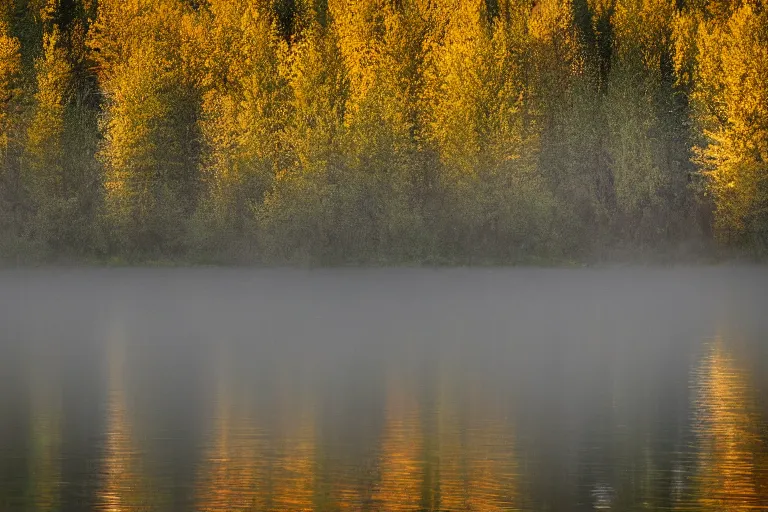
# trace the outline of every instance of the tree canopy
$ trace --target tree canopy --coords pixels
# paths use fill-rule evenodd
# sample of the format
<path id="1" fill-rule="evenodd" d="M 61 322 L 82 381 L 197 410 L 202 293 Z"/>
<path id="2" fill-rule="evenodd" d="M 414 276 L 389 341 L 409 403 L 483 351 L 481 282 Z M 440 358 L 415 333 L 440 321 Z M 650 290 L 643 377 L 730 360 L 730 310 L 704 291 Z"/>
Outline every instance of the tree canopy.
<path id="1" fill-rule="evenodd" d="M 768 6 L 765 1 L 667 0 L 100 0 L 0 0 L 0 261 L 80 260 L 337 263 L 415 262 L 442 263 L 562 261 L 609 258 L 618 252 L 669 253 L 686 246 L 703 251 L 720 246 L 764 255 L 768 247 Z"/>

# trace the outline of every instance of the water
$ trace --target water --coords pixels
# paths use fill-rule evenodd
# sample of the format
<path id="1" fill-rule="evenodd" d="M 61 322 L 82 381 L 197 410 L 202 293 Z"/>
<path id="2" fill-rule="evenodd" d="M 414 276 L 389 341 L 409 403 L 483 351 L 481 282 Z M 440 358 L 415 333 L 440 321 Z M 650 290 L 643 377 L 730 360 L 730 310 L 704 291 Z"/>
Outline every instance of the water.
<path id="1" fill-rule="evenodd" d="M 324 271 L 260 270 L 71 270 L 3 271 L 0 280 L 0 510 L 280 510 L 522 510 L 541 511 L 622 510 L 767 510 L 768 498 L 768 269 L 757 267 L 581 270 L 346 270 Z"/>

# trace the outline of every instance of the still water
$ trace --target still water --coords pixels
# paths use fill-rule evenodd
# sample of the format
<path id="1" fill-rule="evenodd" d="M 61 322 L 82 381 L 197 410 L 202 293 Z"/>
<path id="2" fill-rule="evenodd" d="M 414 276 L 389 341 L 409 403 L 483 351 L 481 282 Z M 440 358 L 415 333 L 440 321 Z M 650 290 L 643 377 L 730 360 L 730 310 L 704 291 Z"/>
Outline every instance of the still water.
<path id="1" fill-rule="evenodd" d="M 768 267 L 538 270 L 511 269 L 395 270 L 36 270 L 0 272 L 0 510 L 180 510 L 222 511 L 361 510 L 404 511 L 768 510 Z"/>

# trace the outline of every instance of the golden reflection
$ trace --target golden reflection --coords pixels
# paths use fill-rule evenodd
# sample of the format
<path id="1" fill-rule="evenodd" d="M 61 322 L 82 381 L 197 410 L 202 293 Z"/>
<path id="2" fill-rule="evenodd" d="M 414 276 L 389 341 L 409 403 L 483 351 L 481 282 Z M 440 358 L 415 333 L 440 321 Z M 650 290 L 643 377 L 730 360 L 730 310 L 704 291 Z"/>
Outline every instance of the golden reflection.
<path id="1" fill-rule="evenodd" d="M 747 377 L 728 352 L 722 339 L 717 339 L 712 343 L 693 376 L 695 417 L 694 431 L 699 444 L 698 467 L 694 482 L 698 505 L 706 510 L 726 510 L 730 511 L 757 510 L 759 506 L 759 495 L 756 488 L 755 458 L 760 442 L 757 432 L 757 420 L 751 406 Z"/>
<path id="2" fill-rule="evenodd" d="M 332 509 L 341 512 L 356 512 L 361 510 L 362 504 L 370 498 L 370 493 L 375 481 L 375 477 L 365 465 L 358 465 L 331 453 L 331 460 L 325 459 L 323 479 L 329 484 L 329 495 L 326 502 L 317 502 L 318 510 Z"/>
<path id="3" fill-rule="evenodd" d="M 248 393 L 235 394 L 233 373 L 226 363 L 221 363 L 218 367 L 216 378 L 216 410 L 215 423 L 212 435 L 213 442 L 203 463 L 198 485 L 198 510 L 206 512 L 223 511 L 267 510 L 267 491 L 266 487 L 267 471 L 265 464 L 265 438 L 247 404 Z"/>
<path id="4" fill-rule="evenodd" d="M 378 446 L 376 437 L 367 437 L 367 433 L 373 430 L 370 424 L 365 424 L 368 418 L 353 427 L 362 430 L 364 441 L 356 435 L 354 439 L 345 435 L 348 431 L 346 426 L 341 434 L 333 431 L 334 441 L 327 448 L 321 463 L 323 470 L 321 474 L 321 484 L 318 490 L 321 499 L 317 501 L 318 510 L 334 510 L 340 512 L 357 512 L 364 509 L 364 504 L 370 502 L 372 492 L 378 481 L 378 476 L 373 468 L 378 455 Z M 346 420 L 346 418 L 333 417 L 334 423 Z M 367 441 L 373 441 L 370 445 Z"/>
<path id="5" fill-rule="evenodd" d="M 125 378 L 126 352 L 125 342 L 122 331 L 115 331 L 108 341 L 107 366 L 108 375 L 105 443 L 103 458 L 103 485 L 98 494 L 99 510 L 110 512 L 122 512 L 153 509 L 158 505 L 157 499 L 147 487 L 142 469 L 140 453 L 135 444 L 134 434 L 129 412 Z"/>
<path id="6" fill-rule="evenodd" d="M 278 372 L 285 378 L 277 387 L 281 392 L 276 408 L 267 412 L 254 406 L 260 402 L 257 389 L 244 370 L 242 375 L 235 370 L 235 360 L 221 356 L 216 373 L 216 413 L 211 445 L 202 463 L 197 484 L 197 511 L 309 511 L 315 509 L 316 493 L 316 438 L 313 402 L 301 375 L 288 371 Z"/>
<path id="7" fill-rule="evenodd" d="M 464 473 L 465 463 L 463 459 L 464 451 L 462 444 L 462 431 L 461 420 L 457 403 L 457 390 L 452 388 L 444 379 L 439 388 L 439 393 L 437 403 L 437 449 L 438 493 L 439 510 L 449 510 L 462 511 L 468 508 L 468 500 L 465 475 Z"/>
<path id="8" fill-rule="evenodd" d="M 424 438 L 419 407 L 413 392 L 416 387 L 407 385 L 403 378 L 391 381 L 388 389 L 385 422 L 379 465 L 381 474 L 379 484 L 375 490 L 373 498 L 378 510 L 395 511 L 404 511 L 419 510 L 425 473 L 424 456 Z"/>
<path id="9" fill-rule="evenodd" d="M 467 465 L 468 511 L 488 512 L 516 510 L 516 480 L 517 470 L 512 439 L 509 431 L 503 420 L 497 417 L 491 417 L 474 427 L 469 434 Z"/>
<path id="10" fill-rule="evenodd" d="M 437 404 L 438 497 L 438 510 L 491 512 L 515 510 L 517 467 L 512 434 L 502 409 L 487 400 L 481 389 L 472 390 L 470 396 L 462 396 L 462 392 L 444 381 L 440 388 Z M 459 404 L 467 407 L 461 415 Z"/>
<path id="11" fill-rule="evenodd" d="M 315 489 L 317 484 L 316 441 L 316 431 L 314 402 L 306 375 L 298 374 L 284 373 L 292 377 L 290 382 L 284 382 L 281 388 L 283 393 L 280 405 L 279 426 L 280 434 L 276 440 L 277 454 L 274 461 L 273 474 L 271 511 L 310 511 L 315 509 Z"/>
<path id="12" fill-rule="evenodd" d="M 31 499 L 33 510 L 54 510 L 60 507 L 61 459 L 62 438 L 61 433 L 61 421 L 62 403 L 61 390 L 56 381 L 54 370 L 37 362 L 31 370 L 31 422 L 32 440 L 30 460 L 30 471 Z"/>
<path id="13" fill-rule="evenodd" d="M 344 485 L 344 483 L 337 483 L 336 488 L 335 497 L 338 504 L 337 508 L 341 512 L 348 512 L 359 511 L 361 508 L 361 503 L 363 499 L 359 489 L 349 485 Z"/>

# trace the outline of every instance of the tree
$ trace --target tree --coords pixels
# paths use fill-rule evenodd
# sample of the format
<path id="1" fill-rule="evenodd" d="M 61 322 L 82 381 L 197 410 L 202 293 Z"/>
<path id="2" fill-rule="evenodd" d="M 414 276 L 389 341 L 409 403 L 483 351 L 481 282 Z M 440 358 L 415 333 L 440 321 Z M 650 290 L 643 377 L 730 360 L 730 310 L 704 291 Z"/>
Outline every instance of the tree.
<path id="1" fill-rule="evenodd" d="M 94 216 L 99 197 L 99 172 L 94 156 L 98 135 L 96 130 L 94 109 L 88 102 L 89 86 L 86 80 L 78 79 L 76 66 L 82 66 L 83 55 L 79 55 L 79 46 L 82 35 L 77 30 L 64 33 L 53 23 L 43 39 L 43 51 L 36 61 L 36 90 L 31 106 L 31 119 L 26 132 L 24 182 L 30 215 L 26 228 L 27 235 L 36 245 L 42 256 L 77 256 L 93 250 Z"/>
<path id="2" fill-rule="evenodd" d="M 552 240 L 548 231 L 554 201 L 536 170 L 540 149 L 540 129 L 532 102 L 534 91 L 528 79 L 532 46 L 527 24 L 530 5 L 526 2 L 499 2 L 499 15 L 490 19 L 483 1 L 444 5 L 436 12 L 427 60 L 425 100 L 428 136 L 439 152 L 441 165 L 440 184 L 444 199 L 439 209 L 445 217 L 441 237 L 448 253 L 470 258 L 475 254 L 509 259 L 520 255 L 525 251 L 540 251 Z"/>
<path id="3" fill-rule="evenodd" d="M 20 75 L 22 68 L 20 42 L 9 34 L 9 25 L 4 20 L 0 20 L 0 255 L 14 250 L 4 245 L 14 243 L 20 234 L 20 225 L 21 221 L 20 202 L 21 188 L 19 170 L 22 137 L 20 131 L 22 124 L 21 102 L 22 96 Z"/>
<path id="4" fill-rule="evenodd" d="M 605 125 L 602 109 L 602 98 L 604 86 L 602 73 L 607 72 L 607 66 L 601 65 L 600 59 L 605 46 L 609 46 L 610 32 L 603 22 L 606 8 L 599 2 L 590 2 L 591 16 L 602 45 L 597 48 L 585 46 L 588 41 L 578 31 L 574 2 L 541 1 L 532 8 L 527 24 L 530 39 L 529 58 L 530 65 L 526 73 L 526 81 L 533 92 L 528 104 L 540 133 L 540 154 L 537 165 L 538 171 L 557 202 L 559 228 L 557 235 L 561 248 L 572 254 L 589 254 L 602 251 L 607 239 L 606 230 L 614 204 L 613 179 L 604 149 Z"/>
<path id="5" fill-rule="evenodd" d="M 622 241 L 635 245 L 653 246 L 669 240 L 679 240 L 684 237 L 688 209 L 687 194 L 690 155 L 688 149 L 689 140 L 684 125 L 685 105 L 679 103 L 672 63 L 672 20 L 675 15 L 675 3 L 671 0 L 617 0 L 612 19 L 614 39 L 613 52 L 604 106 L 608 123 L 607 151 L 610 158 L 616 201 L 615 229 Z"/>
<path id="6" fill-rule="evenodd" d="M 418 5 L 414 2 L 404 2 L 398 6 L 390 2 L 378 0 L 358 0 L 354 2 L 330 2 L 329 10 L 349 85 L 348 94 L 344 107 L 344 138 L 342 143 L 344 204 L 340 204 L 346 227 L 355 237 L 339 232 L 338 239 L 347 238 L 348 250 L 364 259 L 400 257 L 422 253 L 426 242 L 422 216 L 423 205 L 418 188 L 425 177 L 418 153 L 417 136 L 418 129 L 417 95 L 421 77 L 418 67 L 422 54 L 423 27 L 418 24 Z"/>
<path id="7" fill-rule="evenodd" d="M 729 244 L 755 247 L 764 250 L 768 239 L 768 126 L 768 91 L 763 78 L 768 70 L 768 59 L 765 49 L 768 44 L 768 7 L 761 1 L 745 2 L 729 15 L 704 17 L 697 26 L 693 93 L 696 121 L 704 139 L 697 149 L 697 160 L 707 178 L 708 190 L 712 195 L 715 203 L 715 226 L 719 240 Z"/>
<path id="8" fill-rule="evenodd" d="M 280 37 L 277 25 L 267 3 L 231 2 L 211 2 L 210 12 L 203 15 L 203 43 L 208 57 L 203 65 L 203 86 L 206 90 L 202 104 L 201 130 L 205 140 L 205 157 L 202 161 L 202 174 L 205 180 L 204 200 L 199 204 L 197 236 L 208 252 L 217 247 L 241 252 L 249 247 L 240 242 L 255 240 L 253 212 L 270 187 L 277 168 L 280 144 L 279 134 L 286 115 L 286 81 L 279 71 L 281 56 L 287 52 L 286 44 Z"/>
<path id="9" fill-rule="evenodd" d="M 43 54 L 36 61 L 37 91 L 35 95 L 32 118 L 27 132 L 26 151 L 29 163 L 25 170 L 24 182 L 28 191 L 35 218 L 32 222 L 32 236 L 52 245 L 51 250 L 62 250 L 54 240 L 63 236 L 67 228 L 72 226 L 72 215 L 75 204 L 69 201 L 71 184 L 64 166 L 65 111 L 70 89 L 71 68 L 61 42 L 61 35 L 58 26 L 54 25 L 50 33 L 45 34 L 43 45 Z"/>
<path id="10" fill-rule="evenodd" d="M 100 158 L 105 168 L 105 219 L 112 234 L 112 243 L 128 256 L 177 254 L 182 250 L 186 226 L 185 219 L 194 208 L 197 196 L 197 123 L 198 99 L 180 54 L 180 39 L 184 8 L 176 0 L 151 1 L 147 0 L 115 1 L 102 2 L 92 32 L 90 43 L 99 71 L 100 82 L 107 99 L 103 124 L 104 142 L 100 151 Z"/>
<path id="11" fill-rule="evenodd" d="M 344 109 L 347 90 L 347 82 L 335 35 L 331 27 L 322 25 L 315 18 L 293 43 L 285 60 L 281 63 L 280 70 L 289 85 L 286 122 L 281 138 L 284 142 L 279 166 L 272 185 L 256 211 L 260 242 L 265 258 L 269 260 L 296 261 L 333 258 L 333 249 L 342 241 L 332 239 L 335 233 L 345 232 L 345 220 L 338 215 L 339 191 L 343 185 L 339 175 L 342 169 L 340 144 L 344 131 Z"/>
<path id="12" fill-rule="evenodd" d="M 768 68 L 764 50 L 768 37 L 765 0 L 280 0 L 1 0 L 0 17 L 0 250 L 6 254 L 77 257 L 96 255 L 143 260 L 168 257 L 228 261 L 504 261 L 543 257 L 601 257 L 616 249 L 658 249 L 702 233 L 712 223 L 721 241 L 744 247 L 765 247 L 768 218 L 766 88 L 760 79 Z"/>

